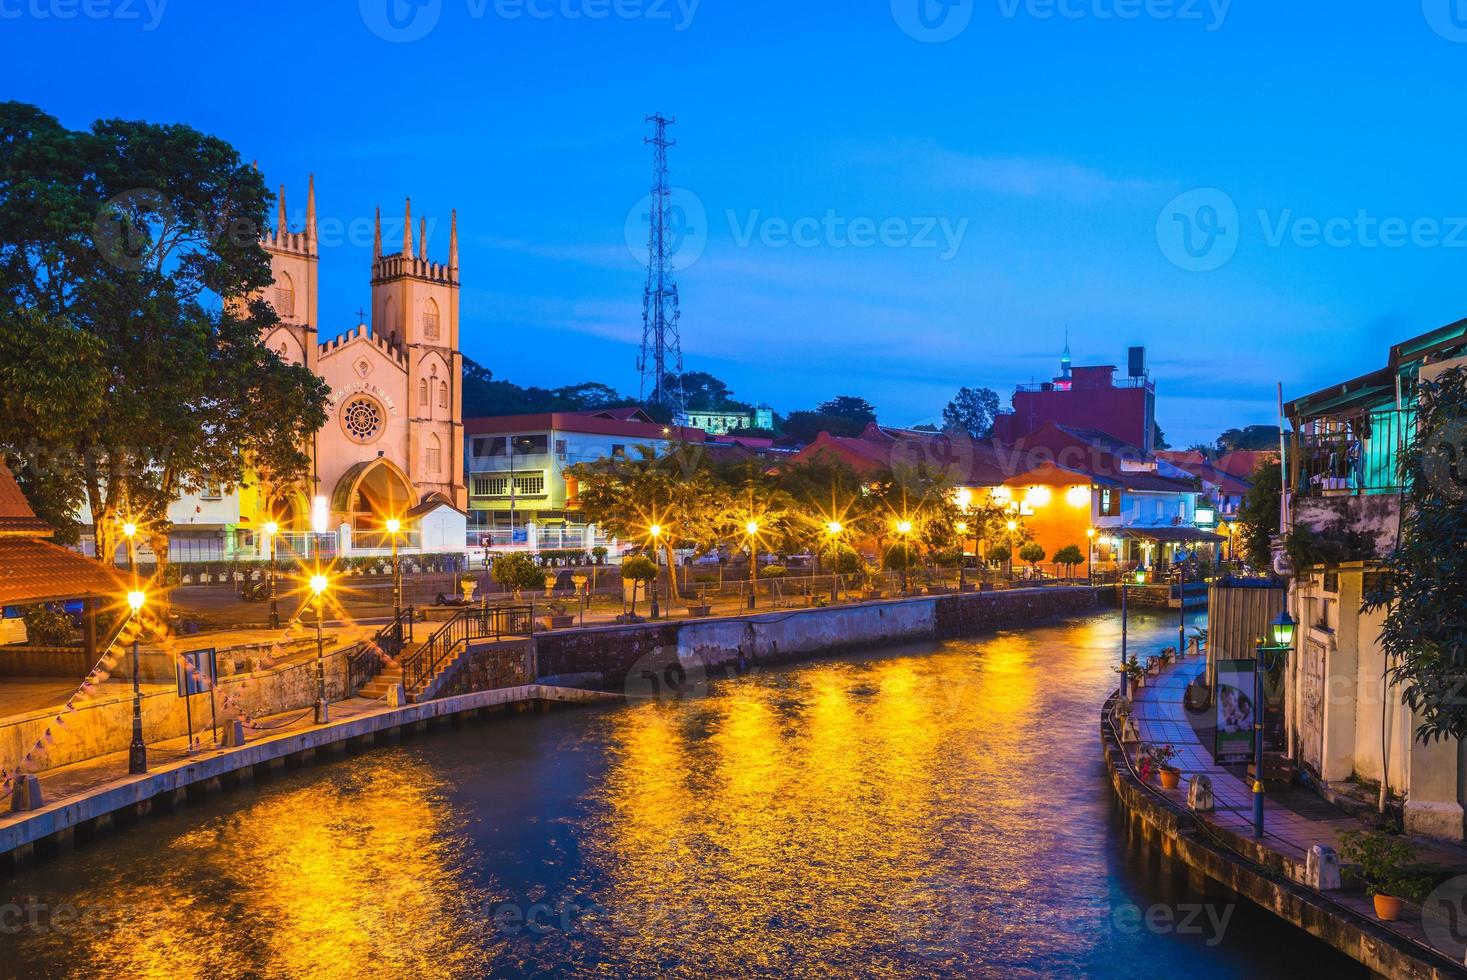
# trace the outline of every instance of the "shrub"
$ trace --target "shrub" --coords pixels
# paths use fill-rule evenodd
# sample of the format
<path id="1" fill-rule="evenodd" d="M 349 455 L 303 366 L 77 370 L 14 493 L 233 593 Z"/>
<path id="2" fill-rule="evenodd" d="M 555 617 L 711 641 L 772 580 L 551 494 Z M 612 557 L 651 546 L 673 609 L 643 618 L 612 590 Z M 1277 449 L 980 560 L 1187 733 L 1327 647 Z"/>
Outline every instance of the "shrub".
<path id="1" fill-rule="evenodd" d="M 643 555 L 638 555 L 626 559 L 621 566 L 622 579 L 637 582 L 652 582 L 658 577 L 658 566 L 649 558 Z"/>
<path id="2" fill-rule="evenodd" d="M 1432 884 L 1431 879 L 1410 875 L 1409 868 L 1417 859 L 1417 849 L 1408 839 L 1376 831 L 1353 830 L 1340 834 L 1341 857 L 1351 865 L 1347 870 L 1347 875 L 1364 883 L 1368 897 L 1383 895 L 1418 903 L 1424 899 Z"/>
<path id="3" fill-rule="evenodd" d="M 518 595 L 524 589 L 532 589 L 543 584 L 543 573 L 540 568 L 529 555 L 521 553 L 502 554 L 494 560 L 491 570 L 491 574 L 495 582 Z"/>
<path id="4" fill-rule="evenodd" d="M 74 634 L 74 627 L 70 617 L 63 612 L 49 606 L 37 605 L 26 608 L 21 615 L 26 626 L 29 644 L 39 646 L 62 646 L 70 643 Z"/>
<path id="5" fill-rule="evenodd" d="M 906 543 L 897 543 L 888 547 L 883 554 L 883 568 L 892 571 L 897 571 L 914 568 L 917 563 L 917 553 L 915 547 Z"/>
<path id="6" fill-rule="evenodd" d="M 1036 542 L 1030 542 L 1023 545 L 1019 551 L 1019 555 L 1020 559 L 1031 564 L 1036 566 L 1046 558 L 1046 552 L 1044 548 Z"/>

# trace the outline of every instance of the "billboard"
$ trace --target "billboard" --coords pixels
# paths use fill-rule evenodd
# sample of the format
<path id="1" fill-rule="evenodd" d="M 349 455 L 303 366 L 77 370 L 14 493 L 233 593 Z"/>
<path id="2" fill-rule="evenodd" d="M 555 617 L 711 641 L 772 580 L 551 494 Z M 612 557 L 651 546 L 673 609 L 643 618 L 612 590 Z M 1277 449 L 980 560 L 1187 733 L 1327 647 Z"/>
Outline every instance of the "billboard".
<path id="1" fill-rule="evenodd" d="M 1217 665 L 1215 757 L 1218 765 L 1247 764 L 1254 755 L 1254 727 L 1258 719 L 1257 713 L 1260 709 L 1255 697 L 1255 681 L 1256 659 L 1219 661 Z"/>

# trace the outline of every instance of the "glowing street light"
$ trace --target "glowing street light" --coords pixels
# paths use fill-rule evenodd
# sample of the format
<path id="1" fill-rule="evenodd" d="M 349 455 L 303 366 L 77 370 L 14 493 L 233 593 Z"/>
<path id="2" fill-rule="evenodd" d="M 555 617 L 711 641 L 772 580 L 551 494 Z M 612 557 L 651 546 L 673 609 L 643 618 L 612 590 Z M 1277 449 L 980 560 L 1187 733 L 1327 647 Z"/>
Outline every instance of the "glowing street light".
<path id="1" fill-rule="evenodd" d="M 129 774 L 144 774 L 148 771 L 146 746 L 143 737 L 140 686 L 140 648 L 141 622 L 134 623 L 133 656 L 133 693 L 132 734 L 129 750 Z M 146 594 L 134 583 L 134 589 L 127 594 L 127 603 L 135 619 L 137 619 L 146 602 Z"/>
<path id="2" fill-rule="evenodd" d="M 323 725 L 328 722 L 329 716 L 324 677 L 324 650 L 323 629 L 324 609 L 326 594 L 330 586 L 330 579 L 324 574 L 318 573 L 311 576 L 309 584 L 316 606 L 316 621 L 317 657 L 316 667 L 317 697 L 314 720 L 316 724 Z"/>
<path id="3" fill-rule="evenodd" d="M 650 618 L 656 621 L 660 616 L 658 589 L 660 577 L 660 551 L 658 547 L 664 530 L 662 526 L 654 523 L 648 527 L 648 532 L 653 542 L 653 552 L 654 564 L 657 569 L 657 576 L 651 584 L 650 595 Z M 670 569 L 670 573 L 675 574 L 675 569 Z"/>
<path id="4" fill-rule="evenodd" d="M 908 566 L 910 554 L 909 537 L 913 529 L 912 522 L 906 519 L 900 519 L 895 526 L 897 531 L 902 537 L 901 580 L 901 588 L 904 595 L 909 591 L 908 578 Z"/>
<path id="5" fill-rule="evenodd" d="M 749 576 L 749 585 L 748 608 L 753 611 L 756 607 L 758 535 L 760 530 L 760 526 L 757 520 L 750 520 L 745 525 L 746 534 L 749 540 L 750 571 Z"/>
<path id="6" fill-rule="evenodd" d="M 262 529 L 267 539 L 269 547 L 269 577 L 268 586 L 270 607 L 269 608 L 269 628 L 273 630 L 281 628 L 279 612 L 276 581 L 277 567 L 276 537 L 279 530 L 278 524 L 272 520 L 263 525 Z"/>
<path id="7" fill-rule="evenodd" d="M 400 566 L 398 552 L 398 536 L 402 527 L 400 519 L 392 517 L 385 520 L 385 528 L 390 538 L 391 546 L 391 556 L 393 572 L 392 589 L 393 615 L 395 621 L 401 618 L 402 610 L 402 588 Z"/>

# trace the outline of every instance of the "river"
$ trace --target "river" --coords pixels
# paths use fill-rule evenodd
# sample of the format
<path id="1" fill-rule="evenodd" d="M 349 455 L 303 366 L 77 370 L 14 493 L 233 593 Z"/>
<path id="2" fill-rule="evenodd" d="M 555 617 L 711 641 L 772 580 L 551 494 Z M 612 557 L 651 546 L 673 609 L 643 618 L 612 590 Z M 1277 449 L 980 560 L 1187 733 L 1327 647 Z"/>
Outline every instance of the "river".
<path id="1" fill-rule="evenodd" d="M 1243 902 L 1195 894 L 1155 856 L 1129 846 L 1099 759 L 1098 710 L 1115 681 L 1120 616 L 1108 615 L 975 639 L 767 669 L 697 688 L 697 696 L 476 722 L 287 773 L 114 833 L 0 883 L 0 974 L 29 977 L 606 976 L 933 976 L 1260 977 L 1365 975 L 1354 963 Z M 1172 617 L 1132 616 L 1132 637 L 1147 651 L 1176 638 Z"/>

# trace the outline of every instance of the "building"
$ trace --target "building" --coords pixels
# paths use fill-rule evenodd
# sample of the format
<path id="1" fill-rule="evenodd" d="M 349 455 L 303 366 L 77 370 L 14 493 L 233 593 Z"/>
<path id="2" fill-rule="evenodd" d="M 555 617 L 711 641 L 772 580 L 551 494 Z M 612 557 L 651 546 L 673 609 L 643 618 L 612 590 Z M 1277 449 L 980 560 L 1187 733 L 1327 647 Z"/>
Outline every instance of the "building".
<path id="1" fill-rule="evenodd" d="M 690 409 L 674 416 L 674 424 L 681 427 L 700 429 L 712 436 L 725 436 L 749 429 L 773 431 L 773 411 L 768 405 L 762 405 L 751 411 Z"/>
<path id="2" fill-rule="evenodd" d="M 1049 382 L 1019 386 L 1012 398 L 1011 410 L 1001 413 L 994 421 L 993 436 L 1002 443 L 1013 445 L 1028 437 L 1048 423 L 1099 431 L 1148 455 L 1153 451 L 1155 427 L 1155 387 L 1146 370 L 1144 348 L 1130 348 L 1127 377 L 1116 380 L 1117 368 L 1111 365 L 1072 366 L 1068 343 L 1061 360 L 1060 373 Z"/>
<path id="3" fill-rule="evenodd" d="M 475 418 L 465 421 L 465 456 L 468 487 L 469 534 L 483 546 L 498 548 L 589 548 L 603 542 L 579 520 L 576 484 L 565 472 L 574 465 L 607 459 L 634 458 L 642 446 L 660 455 L 675 441 L 705 442 L 703 430 L 659 425 L 638 408 Z"/>
<path id="4" fill-rule="evenodd" d="M 464 551 L 467 497 L 464 481 L 459 334 L 459 257 L 456 212 L 451 221 L 446 263 L 430 259 L 426 219 L 414 241 L 410 200 L 405 206 L 401 250 L 384 255 L 380 209 L 377 215 L 370 279 L 370 319 L 336 336 L 325 333 L 318 306 L 319 256 L 314 179 L 308 185 L 304 226 L 295 231 L 288 226 L 285 188 L 281 187 L 276 226 L 260 239 L 271 260 L 273 283 L 263 294 L 281 321 L 263 341 L 286 362 L 305 365 L 329 385 L 328 420 L 309 446 L 310 471 L 302 481 L 282 486 L 251 486 L 184 497 L 169 509 L 173 525 L 171 557 L 180 561 L 268 555 L 265 528 L 271 522 L 278 528 L 277 552 L 303 554 L 318 549 L 347 555 L 389 547 L 383 524 L 391 516 L 404 521 L 404 549 L 437 552 Z"/>
<path id="5" fill-rule="evenodd" d="M 1225 540 L 1222 557 L 1231 560 L 1238 557 L 1238 522 L 1243 499 L 1253 485 L 1251 477 L 1257 464 L 1251 457 L 1269 458 L 1274 466 L 1278 465 L 1278 454 L 1234 453 L 1215 461 L 1199 451 L 1181 452 L 1158 452 L 1157 457 L 1198 480 L 1203 488 L 1196 512 L 1196 522 L 1199 527 L 1215 530 Z M 1230 471 L 1230 465 L 1235 468 L 1247 465 L 1243 475 Z M 1250 457 L 1244 461 L 1240 456 Z"/>
<path id="6" fill-rule="evenodd" d="M 1403 478 L 1397 464 L 1415 437 L 1418 384 L 1467 364 L 1467 323 L 1466 319 L 1392 347 L 1385 367 L 1287 403 L 1285 410 L 1293 432 L 1289 445 L 1284 515 L 1284 529 L 1307 529 L 1316 541 L 1333 543 L 1339 562 L 1295 568 L 1282 552 L 1275 555 L 1276 567 L 1290 576 L 1289 611 L 1300 624 L 1296 645 L 1285 672 L 1285 708 L 1289 756 L 1325 788 L 1347 794 L 1356 786 L 1383 786 L 1385 797 L 1400 802 L 1407 832 L 1456 841 L 1464 838 L 1464 803 L 1467 799 L 1467 767 L 1461 743 L 1451 740 L 1422 743 L 1413 737 L 1419 722 L 1388 678 L 1388 663 L 1379 638 L 1385 611 L 1366 612 L 1361 606 L 1367 585 L 1395 544 L 1402 527 Z"/>

